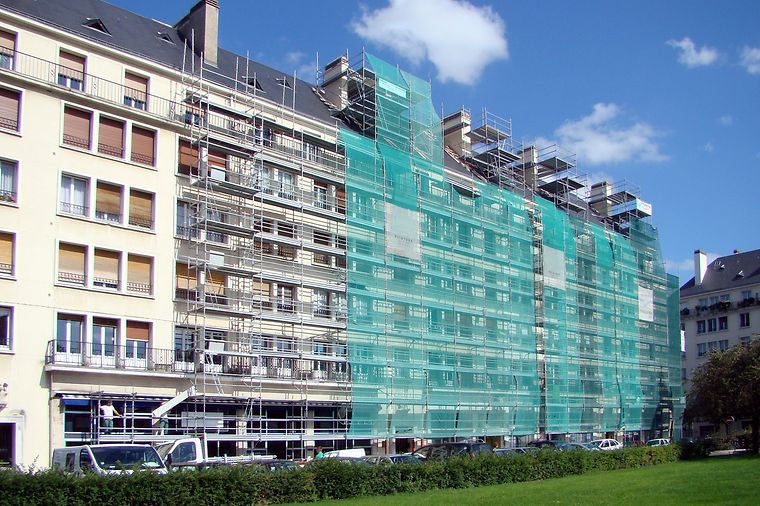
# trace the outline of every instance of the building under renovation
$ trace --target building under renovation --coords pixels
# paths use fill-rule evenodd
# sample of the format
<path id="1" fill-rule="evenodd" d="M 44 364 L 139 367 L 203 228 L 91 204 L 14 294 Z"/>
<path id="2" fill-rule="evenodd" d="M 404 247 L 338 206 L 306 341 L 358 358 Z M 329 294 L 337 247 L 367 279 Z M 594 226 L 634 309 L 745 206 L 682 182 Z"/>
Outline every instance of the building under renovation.
<path id="1" fill-rule="evenodd" d="M 475 116 L 463 109 L 440 119 L 432 105 L 430 84 L 369 54 L 337 57 L 311 84 L 217 47 L 218 2 L 201 0 L 173 27 L 95 0 L 65 6 L 53 1 L 0 0 L 0 323 L 0 426 L 0 460 L 13 464 L 47 463 L 52 448 L 89 442 L 155 442 L 190 435 L 204 436 L 212 454 L 305 457 L 318 445 L 328 448 L 365 447 L 371 452 L 405 451 L 427 440 L 482 437 L 499 446 L 544 435 L 581 441 L 604 435 L 633 439 L 677 435 L 681 408 L 678 280 L 665 273 L 650 207 L 629 184 L 597 183 L 589 186 L 572 155 L 555 146 L 522 145 L 513 138 L 511 122 L 487 111 Z M 119 415 L 112 421 L 99 409 L 110 400 Z"/>

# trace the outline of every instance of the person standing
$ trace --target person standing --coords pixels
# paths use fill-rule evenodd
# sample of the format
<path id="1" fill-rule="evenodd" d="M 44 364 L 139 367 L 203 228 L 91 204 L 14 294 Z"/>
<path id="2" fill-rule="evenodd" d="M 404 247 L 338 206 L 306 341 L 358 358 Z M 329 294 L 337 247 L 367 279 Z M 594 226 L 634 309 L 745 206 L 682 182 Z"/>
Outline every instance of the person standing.
<path id="1" fill-rule="evenodd" d="M 101 427 L 104 433 L 108 433 L 112 432 L 114 425 L 114 416 L 121 416 L 117 409 L 113 406 L 111 399 L 105 401 L 105 404 L 103 404 L 99 407 L 102 422 Z"/>
<path id="2" fill-rule="evenodd" d="M 325 458 L 325 454 L 321 446 L 318 446 L 316 449 L 315 459 L 320 459 Z"/>

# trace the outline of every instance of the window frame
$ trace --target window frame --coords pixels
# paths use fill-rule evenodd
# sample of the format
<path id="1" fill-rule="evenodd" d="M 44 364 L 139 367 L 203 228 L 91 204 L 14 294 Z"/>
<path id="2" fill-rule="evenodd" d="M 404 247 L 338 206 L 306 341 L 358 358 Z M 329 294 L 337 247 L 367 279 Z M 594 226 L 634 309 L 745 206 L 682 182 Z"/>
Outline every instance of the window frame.
<path id="1" fill-rule="evenodd" d="M 740 325 L 739 323 L 740 328 L 746 328 L 751 326 L 750 312 L 745 312 L 747 313 L 740 313 L 739 315 Z"/>
<path id="2" fill-rule="evenodd" d="M 6 351 L 13 351 L 14 308 L 14 306 L 8 305 L 0 305 L 0 352 Z"/>
<path id="3" fill-rule="evenodd" d="M 8 127 L 0 120 L 0 131 L 17 135 L 21 133 L 22 103 L 24 92 L 24 90 L 9 86 L 4 83 L 0 88 L 1 89 L 11 93 L 15 93 L 17 96 L 16 116 L 15 123 L 15 127 L 13 124 L 13 120 L 7 117 L 8 123 Z"/>
<path id="4" fill-rule="evenodd" d="M 5 158 L 0 158 L 0 204 L 9 205 L 18 205 L 19 183 L 19 161 Z M 12 189 L 3 189 L 2 185 L 4 169 L 9 166 L 11 166 L 11 177 L 12 181 L 11 185 Z"/>

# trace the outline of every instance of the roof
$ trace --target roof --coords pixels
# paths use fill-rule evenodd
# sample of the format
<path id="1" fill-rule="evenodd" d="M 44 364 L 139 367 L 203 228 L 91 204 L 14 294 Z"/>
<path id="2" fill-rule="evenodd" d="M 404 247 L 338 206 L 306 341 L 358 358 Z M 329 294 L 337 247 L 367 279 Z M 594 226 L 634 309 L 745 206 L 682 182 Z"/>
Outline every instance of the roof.
<path id="1" fill-rule="evenodd" d="M 161 22 L 147 18 L 99 0 L 79 0 L 68 2 L 57 0 L 0 0 L 0 7 L 109 47 L 117 49 L 176 70 L 182 70 L 184 58 L 186 68 L 190 68 L 192 55 L 186 56 L 183 39 L 173 27 Z M 248 64 L 248 78 L 256 77 L 261 89 L 258 94 L 275 102 L 294 107 L 298 113 L 332 124 L 337 123 L 327 107 L 312 90 L 313 85 L 299 79 L 293 82 L 293 76 L 249 59 Z M 204 72 L 204 79 L 229 87 L 235 86 L 236 65 L 239 79 L 243 81 L 246 65 L 246 57 L 218 48 L 217 67 L 207 66 L 203 67 L 221 75 Z M 84 24 L 97 25 L 94 20 L 98 20 L 109 33 L 105 33 Z M 286 78 L 291 88 L 284 87 L 275 80 Z M 196 69 L 200 59 L 195 58 Z"/>
<path id="2" fill-rule="evenodd" d="M 702 285 L 696 286 L 694 276 L 682 286 L 680 290 L 681 297 L 686 297 L 708 292 L 733 289 L 753 285 L 760 285 L 760 249 L 731 255 L 718 258 L 708 265 Z"/>

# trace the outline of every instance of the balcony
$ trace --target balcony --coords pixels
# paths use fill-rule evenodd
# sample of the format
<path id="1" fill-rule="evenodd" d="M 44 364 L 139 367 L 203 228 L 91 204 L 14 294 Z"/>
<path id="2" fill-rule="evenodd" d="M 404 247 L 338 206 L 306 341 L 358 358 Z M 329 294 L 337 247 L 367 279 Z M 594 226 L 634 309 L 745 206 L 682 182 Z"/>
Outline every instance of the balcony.
<path id="1" fill-rule="evenodd" d="M 216 133 L 232 138 L 238 143 L 258 146 L 287 159 L 295 158 L 341 176 L 345 171 L 345 162 L 339 154 L 300 140 L 279 135 L 266 136 L 262 129 L 253 127 L 247 117 L 238 118 L 201 108 L 197 103 L 177 102 L 146 93 L 138 100 L 134 98 L 134 90 L 121 84 L 91 74 L 73 71 L 57 63 L 16 51 L 11 56 L 3 55 L 4 59 L 0 60 L 0 73 L 20 76 L 47 85 L 96 98 L 124 108 L 146 114 L 187 127 L 198 128 L 208 128 L 209 132 Z M 88 140 L 66 136 L 63 143 L 86 149 L 90 148 Z M 1 118 L 0 127 L 14 129 L 19 128 L 17 119 Z M 154 159 L 135 159 L 132 152 L 134 162 L 152 164 Z"/>
<path id="2" fill-rule="evenodd" d="M 149 346 L 140 347 L 94 342 L 78 342 L 50 340 L 46 347 L 45 363 L 47 367 L 70 367 L 77 371 L 83 368 L 100 370 L 131 371 L 149 373 L 181 375 L 198 372 L 235 377 L 285 380 L 306 379 L 322 382 L 350 382 L 350 375 L 346 370 L 347 364 L 343 361 L 335 361 L 319 362 L 322 369 L 317 372 L 309 360 L 276 359 L 284 361 L 279 365 L 262 365 L 259 353 L 239 353 L 225 352 L 217 354 L 212 352 L 198 353 L 193 350 L 177 350 L 156 348 Z M 304 365 L 298 368 L 299 363 Z"/>

